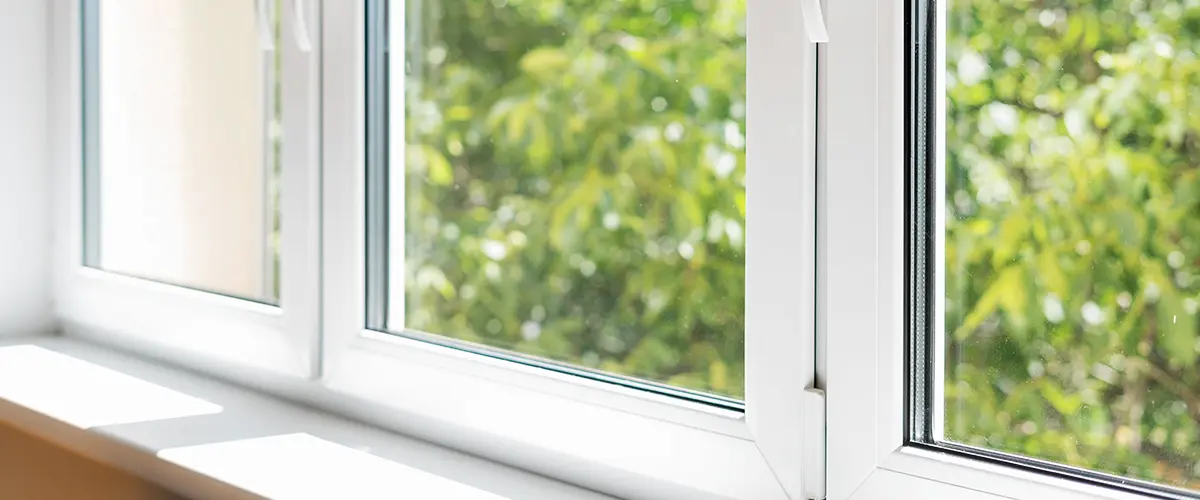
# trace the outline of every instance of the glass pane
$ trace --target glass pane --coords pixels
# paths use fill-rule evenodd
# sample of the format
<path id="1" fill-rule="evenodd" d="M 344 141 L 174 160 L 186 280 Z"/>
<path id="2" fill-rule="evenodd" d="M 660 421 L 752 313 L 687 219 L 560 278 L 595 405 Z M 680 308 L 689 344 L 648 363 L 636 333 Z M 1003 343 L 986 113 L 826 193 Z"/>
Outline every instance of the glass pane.
<path id="1" fill-rule="evenodd" d="M 391 274 L 387 328 L 427 332 L 583 367 L 738 398 L 743 394 L 745 195 L 745 0 L 678 2 L 580 2 L 513 0 L 418 1 L 392 4 L 392 46 L 404 39 L 404 65 L 391 65 Z"/>
<path id="2" fill-rule="evenodd" d="M 260 36 L 256 2 L 249 0 L 88 0 L 88 70 L 85 82 L 88 115 L 87 190 L 87 264 L 108 271 L 268 302 L 278 300 L 278 268 L 280 121 L 279 52 L 269 51 Z M 263 37 L 279 45 L 280 23 L 267 20 Z M 272 11 L 279 6 L 272 0 L 266 6 Z"/>
<path id="3" fill-rule="evenodd" d="M 944 437 L 948 440 L 1178 487 L 1200 489 L 1200 350 L 1196 315 L 1200 291 L 1200 113 L 1200 4 L 1167 0 L 1063 0 L 1035 3 L 1019 0 L 951 0 L 946 14 L 944 247 L 945 395 Z"/>

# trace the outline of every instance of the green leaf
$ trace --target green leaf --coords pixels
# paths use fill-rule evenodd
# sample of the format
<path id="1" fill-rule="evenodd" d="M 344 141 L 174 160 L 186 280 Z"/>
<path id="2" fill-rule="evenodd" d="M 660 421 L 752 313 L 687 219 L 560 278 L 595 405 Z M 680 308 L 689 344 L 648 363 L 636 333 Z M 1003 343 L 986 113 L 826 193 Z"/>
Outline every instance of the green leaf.
<path id="1" fill-rule="evenodd" d="M 1069 46 L 1076 44 L 1079 40 L 1083 33 L 1086 21 L 1084 16 L 1077 14 L 1068 14 L 1069 16 L 1067 30 L 1063 36 L 1063 44 Z"/>
<path id="2" fill-rule="evenodd" d="M 1068 296 L 1069 285 L 1069 281 L 1058 259 L 1057 254 L 1054 250 L 1046 249 L 1039 253 L 1037 264 L 1038 274 L 1046 290 L 1054 293 L 1061 297 Z"/>
<path id="3" fill-rule="evenodd" d="M 532 166 L 539 167 L 539 170 L 549 164 L 554 154 L 554 148 L 551 136 L 543 116 L 535 116 L 530 121 L 531 139 L 527 147 L 528 151 L 528 155 Z"/>
<path id="4" fill-rule="evenodd" d="M 1098 46 L 1101 35 L 1101 23 L 1099 18 L 1094 11 L 1089 10 L 1085 12 L 1086 20 L 1086 24 L 1084 30 L 1084 35 L 1082 45 L 1085 49 L 1092 49 Z"/>
<path id="5" fill-rule="evenodd" d="M 955 338 L 961 340 L 966 338 L 997 310 L 1002 309 L 1011 316 L 1016 316 L 1024 313 L 1027 298 L 1023 273 L 1019 265 L 1011 265 L 1001 271 L 972 309 L 954 334 Z"/>
<path id="6" fill-rule="evenodd" d="M 427 146 L 423 148 L 423 155 L 426 162 L 427 170 L 427 177 L 432 184 L 440 186 L 448 186 L 454 182 L 453 168 L 444 155 L 439 151 L 431 147 Z"/>
<path id="7" fill-rule="evenodd" d="M 526 132 L 528 124 L 533 115 L 535 108 L 532 102 L 527 101 L 514 106 L 508 114 L 506 122 L 506 139 L 510 142 L 519 142 Z"/>
<path id="8" fill-rule="evenodd" d="M 1015 212 L 1004 219 L 996 236 L 998 240 L 992 258 L 992 267 L 1002 267 L 1015 260 L 1019 250 L 1025 243 L 1026 234 L 1029 227 L 1029 220 L 1023 213 Z"/>
<path id="9" fill-rule="evenodd" d="M 487 122 L 489 129 L 495 131 L 499 129 L 501 124 L 504 123 L 508 116 L 523 100 L 517 96 L 511 96 L 499 100 L 492 106 L 487 118 Z"/>
<path id="10" fill-rule="evenodd" d="M 548 78 L 561 76 L 559 73 L 566 68 L 570 61 L 570 57 L 561 48 L 555 47 L 541 47 L 532 50 L 525 54 L 519 63 L 521 68 L 526 72 L 542 78 Z"/>
<path id="11" fill-rule="evenodd" d="M 580 211 L 592 209 L 598 201 L 602 193 L 605 184 L 599 173 L 594 169 L 588 171 L 584 177 L 554 208 L 549 229 L 551 237 L 551 243 L 556 247 L 563 248 L 567 235 L 567 222 Z"/>
<path id="12" fill-rule="evenodd" d="M 705 212 L 701 205 L 699 200 L 692 192 L 683 190 L 676 190 L 675 195 L 680 211 L 685 217 L 684 227 L 703 227 L 705 220 Z"/>
<path id="13" fill-rule="evenodd" d="M 1056 382 L 1050 379 L 1043 378 L 1038 385 L 1039 392 L 1046 401 L 1061 414 L 1068 417 L 1075 415 L 1082 405 L 1082 397 L 1078 394 L 1074 394 L 1068 395 L 1060 388 Z"/>

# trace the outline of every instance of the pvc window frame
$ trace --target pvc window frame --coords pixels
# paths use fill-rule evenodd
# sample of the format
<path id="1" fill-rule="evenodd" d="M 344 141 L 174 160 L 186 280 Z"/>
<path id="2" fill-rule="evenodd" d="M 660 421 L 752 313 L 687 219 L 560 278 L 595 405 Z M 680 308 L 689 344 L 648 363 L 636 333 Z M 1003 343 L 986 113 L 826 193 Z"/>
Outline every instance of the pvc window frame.
<path id="1" fill-rule="evenodd" d="M 60 209 L 55 213 L 55 313 L 64 332 L 183 362 L 245 368 L 298 377 L 309 377 L 316 373 L 318 361 L 319 274 L 318 119 L 319 48 L 305 53 L 296 46 L 293 18 L 296 6 L 306 6 L 309 25 L 319 25 L 319 12 L 312 3 L 282 2 L 283 43 L 274 49 L 283 51 L 283 122 L 289 134 L 282 147 L 280 306 L 276 306 L 108 272 L 85 265 L 85 228 L 90 225 L 85 207 L 85 176 L 94 175 L 98 136 L 96 116 L 98 92 L 98 53 L 85 56 L 85 50 L 94 50 L 100 20 L 84 16 L 96 12 L 103 0 L 56 0 L 51 4 L 53 93 L 50 129 L 54 138 L 54 196 Z"/>
<path id="2" fill-rule="evenodd" d="M 780 0 L 748 0 L 748 173 L 746 395 L 744 412 L 497 359 L 365 328 L 365 2 L 281 2 L 289 20 L 300 5 L 314 31 L 312 52 L 303 52 L 293 43 L 295 23 L 284 21 L 284 104 L 282 288 L 280 308 L 84 267 L 84 113 L 82 5 L 103 0 L 53 0 L 51 131 L 55 140 L 55 251 L 56 314 L 66 334 L 122 348 L 336 410 L 405 433 L 607 493 L 632 498 L 805 498 L 805 458 L 823 445 L 805 436 L 803 394 L 815 381 L 814 341 L 817 123 L 816 48 L 805 35 L 801 4 Z"/>
<path id="3" fill-rule="evenodd" d="M 835 0 L 828 3 L 825 18 L 833 40 L 820 53 L 804 37 L 800 4 L 781 0 L 748 0 L 749 173 L 747 311 L 747 399 L 744 413 L 541 369 L 365 329 L 365 139 L 364 2 L 284 2 L 286 16 L 295 5 L 307 5 L 309 25 L 319 27 L 312 53 L 302 53 L 291 43 L 293 23 L 285 23 L 285 114 L 290 139 L 285 143 L 283 304 L 279 308 L 90 269 L 83 265 L 83 78 L 80 0 L 52 1 L 51 119 L 55 193 L 55 261 L 56 313 L 66 333 L 165 358 L 185 366 L 217 366 L 216 372 L 264 380 L 266 372 L 287 374 L 289 397 L 352 407 L 355 415 L 411 434 L 594 489 L 631 498 L 806 498 L 803 454 L 824 445 L 805 440 L 801 394 L 814 383 L 827 389 L 827 498 L 1026 499 L 1147 498 L 1139 494 L 907 444 L 904 305 L 905 199 L 905 5 L 885 0 Z"/>
<path id="4" fill-rule="evenodd" d="M 827 393 L 828 498 L 866 500 L 909 498 L 936 500 L 1045 499 L 1082 500 L 1100 498 L 1119 500 L 1162 498 L 1153 492 L 1137 492 L 1067 477 L 1036 466 L 1022 467 L 911 442 L 908 423 L 908 371 L 905 305 L 908 161 L 905 143 L 908 123 L 906 55 L 917 48 L 909 43 L 906 10 L 911 3 L 882 0 L 831 0 L 826 17 L 832 40 L 820 59 L 825 109 L 819 234 L 818 319 L 819 378 Z M 932 114 L 938 122 L 945 116 L 943 82 L 935 77 Z M 941 55 L 945 16 L 940 16 L 934 52 Z M 943 158 L 944 139 L 936 134 L 931 148 L 936 158 Z M 935 73 L 944 75 L 944 60 L 935 54 Z M 934 405 L 940 393 L 933 387 Z M 933 373 L 942 373 L 935 363 Z"/>
<path id="5" fill-rule="evenodd" d="M 744 413 L 527 365 L 367 328 L 366 113 L 366 2 L 325 2 L 325 63 L 323 90 L 324 365 L 322 383 L 331 390 L 383 405 L 394 415 L 402 415 L 406 430 L 484 456 L 608 493 L 631 498 L 804 498 L 803 455 L 821 444 L 804 441 L 802 395 L 814 380 L 816 98 L 816 47 L 805 37 L 800 4 L 781 0 L 748 0 L 748 140 L 746 397 Z M 391 157 L 404 158 L 392 141 Z"/>

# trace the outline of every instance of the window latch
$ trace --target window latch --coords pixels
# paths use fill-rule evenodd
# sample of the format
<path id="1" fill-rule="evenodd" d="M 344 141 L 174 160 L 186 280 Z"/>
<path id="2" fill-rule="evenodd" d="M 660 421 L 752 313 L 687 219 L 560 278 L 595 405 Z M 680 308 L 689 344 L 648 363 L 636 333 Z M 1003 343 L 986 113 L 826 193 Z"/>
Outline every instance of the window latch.
<path id="1" fill-rule="evenodd" d="M 825 394 L 823 390 L 811 387 L 804 390 L 802 397 L 803 438 L 805 452 L 802 465 L 804 496 L 809 500 L 824 500 L 826 496 L 826 448 L 827 444 L 826 429 L 826 407 Z"/>
<path id="2" fill-rule="evenodd" d="M 804 29 L 810 41 L 814 43 L 828 42 L 829 40 L 820 0 L 800 0 L 801 12 L 804 19 Z"/>
<path id="3" fill-rule="evenodd" d="M 269 4 L 269 0 L 255 0 L 257 29 L 261 50 L 268 52 L 273 52 L 274 48 L 271 17 L 271 9 Z"/>
<path id="4" fill-rule="evenodd" d="M 293 14 L 293 35 L 298 49 L 302 52 L 307 53 L 312 51 L 312 44 L 311 39 L 307 25 L 306 14 L 307 9 L 304 0 L 292 0 Z"/>

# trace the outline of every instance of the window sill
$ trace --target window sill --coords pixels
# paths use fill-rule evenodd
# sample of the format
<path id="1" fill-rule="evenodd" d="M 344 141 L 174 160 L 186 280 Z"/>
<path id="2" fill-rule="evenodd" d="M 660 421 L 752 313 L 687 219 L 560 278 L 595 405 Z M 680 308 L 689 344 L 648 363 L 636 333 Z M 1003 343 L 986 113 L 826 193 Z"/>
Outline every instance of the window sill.
<path id="1" fill-rule="evenodd" d="M 591 491 L 305 407 L 190 372 L 165 367 L 134 356 L 65 337 L 7 338 L 0 346 L 0 419 L 44 440 L 117 467 L 192 498 L 289 498 L 333 495 L 338 497 L 510 499 L 609 498 Z"/>

